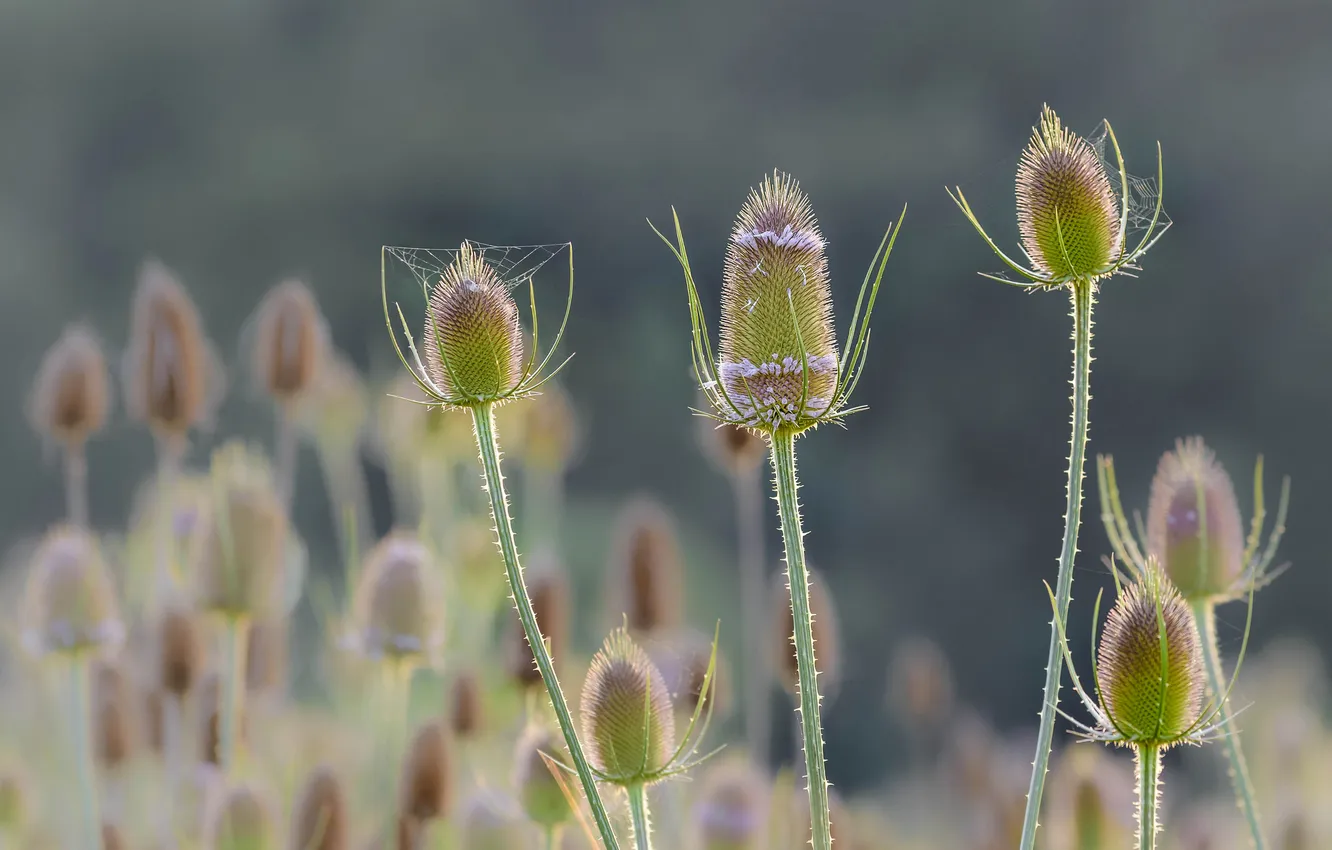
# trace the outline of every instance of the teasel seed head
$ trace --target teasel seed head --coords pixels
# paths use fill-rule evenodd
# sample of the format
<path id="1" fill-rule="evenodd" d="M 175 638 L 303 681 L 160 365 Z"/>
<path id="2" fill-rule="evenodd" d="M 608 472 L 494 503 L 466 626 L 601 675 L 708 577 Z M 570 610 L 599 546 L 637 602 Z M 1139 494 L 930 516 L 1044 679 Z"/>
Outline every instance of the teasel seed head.
<path id="1" fill-rule="evenodd" d="M 247 637 L 245 669 L 247 689 L 252 692 L 263 693 L 281 693 L 287 683 L 290 648 L 289 623 L 285 617 L 274 615 L 251 622 Z"/>
<path id="2" fill-rule="evenodd" d="M 30 562 L 24 609 L 24 644 L 38 654 L 96 651 L 120 645 L 125 635 L 114 588 L 96 538 L 85 530 L 72 526 L 60 525 L 48 532 L 35 551 Z"/>
<path id="3" fill-rule="evenodd" d="M 1023 248 L 1037 271 L 1053 279 L 1094 279 L 1106 273 L 1123 250 L 1119 204 L 1102 163 L 1090 143 L 1063 127 L 1055 112 L 1046 106 L 1019 163 L 1016 185 L 1019 231 Z"/>
<path id="4" fill-rule="evenodd" d="M 706 456 L 723 472 L 732 476 L 752 475 L 764 461 L 767 451 L 767 441 L 759 432 L 740 426 L 716 422 L 705 417 L 699 417 L 700 442 Z"/>
<path id="5" fill-rule="evenodd" d="M 122 836 L 120 829 L 112 822 L 103 822 L 101 829 L 102 846 L 102 850 L 126 850 L 127 845 Z"/>
<path id="6" fill-rule="evenodd" d="M 702 693 L 713 651 L 712 639 L 694 629 L 678 629 L 654 642 L 648 652 L 654 663 L 662 673 L 672 696 L 676 712 L 690 718 L 706 695 L 712 699 L 711 709 L 714 718 L 725 718 L 731 710 L 731 685 L 729 668 L 723 655 L 718 651 L 707 695 Z"/>
<path id="7" fill-rule="evenodd" d="M 129 758 L 133 750 L 133 699 L 136 690 L 118 663 L 108 659 L 100 659 L 94 664 L 92 676 L 93 694 L 93 726 L 94 750 L 97 762 L 103 769 L 115 771 Z"/>
<path id="8" fill-rule="evenodd" d="M 328 766 L 319 766 L 312 772 L 299 796 L 293 826 L 292 850 L 344 850 L 348 845 L 348 822 L 347 803 L 342 784 L 336 772 Z"/>
<path id="9" fill-rule="evenodd" d="M 761 430 L 803 430 L 832 408 L 838 381 L 838 359 L 825 245 L 807 196 L 792 177 L 776 171 L 750 193 L 737 218 L 727 249 L 723 275 L 719 374 L 727 398 L 746 425 Z"/>
<path id="10" fill-rule="evenodd" d="M 523 810 L 534 824 L 547 829 L 557 827 L 570 819 L 572 812 L 569 801 L 543 755 L 561 761 L 566 761 L 562 742 L 548 730 L 539 726 L 530 726 L 519 740 L 515 753 L 514 783 Z"/>
<path id="11" fill-rule="evenodd" d="M 516 850 L 527 847 L 530 840 L 530 827 L 512 799 L 493 790 L 477 789 L 466 801 L 461 819 L 462 846 L 470 850 Z"/>
<path id="12" fill-rule="evenodd" d="M 452 733 L 455 739 L 462 741 L 470 740 L 478 734 L 484 715 L 482 686 L 475 672 L 470 670 L 464 670 L 455 677 L 450 687 L 448 716 Z"/>
<path id="13" fill-rule="evenodd" d="M 767 782 L 754 766 L 746 760 L 731 758 L 709 767 L 702 781 L 702 787 L 693 806 L 693 817 L 700 850 L 760 850 L 764 845 L 769 793 Z"/>
<path id="14" fill-rule="evenodd" d="M 158 627 L 158 683 L 163 690 L 177 699 L 183 699 L 192 688 L 199 674 L 202 661 L 202 650 L 198 619 L 193 612 L 181 607 L 174 607 L 166 610 L 161 616 Z"/>
<path id="15" fill-rule="evenodd" d="M 890 663 L 890 702 L 904 728 L 913 734 L 932 732 L 949 720 L 953 706 L 954 686 L 952 673 L 948 658 L 939 645 L 928 638 L 916 637 L 904 641 L 895 648 Z"/>
<path id="16" fill-rule="evenodd" d="M 303 281 L 292 279 L 278 284 L 266 294 L 256 311 L 251 367 L 255 382 L 280 404 L 293 401 L 312 386 L 318 368 L 324 359 L 327 342 L 327 332 L 317 303 L 309 287 Z"/>
<path id="17" fill-rule="evenodd" d="M 1098 683 L 1106 714 L 1128 741 L 1143 746 L 1170 747 L 1185 740 L 1194 733 L 1202 711 L 1204 688 L 1200 641 L 1187 603 L 1156 565 L 1151 564 L 1140 580 L 1126 585 L 1109 614 L 1101 635 L 1098 653 Z"/>
<path id="18" fill-rule="evenodd" d="M 318 442 L 334 445 L 342 450 L 358 448 L 370 411 L 370 404 L 366 387 L 358 368 L 348 357 L 328 346 L 309 387 L 294 403 L 296 417 L 302 428 Z"/>
<path id="19" fill-rule="evenodd" d="M 220 397 L 220 378 L 213 353 L 203 331 L 196 307 L 173 273 L 157 260 L 149 260 L 141 268 L 133 302 L 129 345 L 124 362 L 126 402 L 130 417 L 148 424 L 159 438 L 179 441 L 210 416 L 213 403 Z"/>
<path id="20" fill-rule="evenodd" d="M 36 375 L 28 408 L 29 417 L 35 429 L 44 437 L 58 442 L 68 449 L 79 447 L 105 424 L 110 403 L 110 383 L 104 354 L 98 338 L 90 328 L 81 324 L 67 326 L 56 343 L 47 351 Z"/>
<path id="21" fill-rule="evenodd" d="M 268 806 L 255 790 L 246 786 L 237 786 L 226 791 L 211 813 L 206 830 L 206 847 L 210 850 L 273 850 L 276 846 L 272 834 L 272 818 Z"/>
<path id="22" fill-rule="evenodd" d="M 268 464 L 262 455 L 233 440 L 218 449 L 212 455 L 211 473 L 214 495 L 211 515 L 207 517 L 205 527 L 196 539 L 194 558 L 199 604 L 203 609 L 229 617 L 259 618 L 270 614 L 277 609 L 285 567 L 288 524 L 285 509 L 277 493 Z"/>
<path id="23" fill-rule="evenodd" d="M 430 662 L 442 643 L 442 625 L 431 578 L 435 568 L 429 549 L 412 531 L 395 530 L 382 539 L 367 556 L 359 580 L 353 607 L 352 633 L 348 636 L 348 645 L 370 658 L 412 663 Z"/>
<path id="24" fill-rule="evenodd" d="M 449 405 L 470 406 L 504 399 L 516 390 L 524 378 L 524 343 L 517 305 L 497 272 L 470 243 L 464 242 L 455 258 L 431 290 L 425 323 L 425 363 L 430 380 Z"/>
<path id="25" fill-rule="evenodd" d="M 1148 549 L 1158 560 L 1185 599 L 1192 600 L 1224 595 L 1232 591 L 1243 574 L 1245 541 L 1242 521 L 1231 479 L 1199 437 L 1177 441 L 1176 449 L 1162 457 L 1152 484 L 1147 521 Z"/>
<path id="26" fill-rule="evenodd" d="M 592 660 L 581 694 L 582 726 L 589 759 L 608 782 L 625 787 L 649 782 L 669 765 L 675 745 L 674 715 L 669 692 L 664 678 L 643 649 L 637 645 L 622 628 L 611 633 Z"/>
<path id="27" fill-rule="evenodd" d="M 400 788 L 399 814 L 424 823 L 447 815 L 452 797 L 451 754 L 445 726 L 441 722 L 432 721 L 420 726 L 411 741 L 403 764 Z"/>
<path id="28" fill-rule="evenodd" d="M 527 587 L 539 629 L 549 647 L 552 658 L 558 662 L 567 644 L 571 612 L 571 596 L 567 572 L 554 556 L 539 551 L 533 558 L 526 577 Z M 521 688 L 532 688 L 541 685 L 542 681 L 532 652 L 520 623 L 515 620 L 510 627 L 509 673 Z"/>
<path id="29" fill-rule="evenodd" d="M 808 570 L 810 602 L 819 691 L 825 700 L 834 697 L 840 684 L 841 667 L 840 634 L 837 613 L 834 601 L 820 573 L 812 568 Z M 798 664 L 793 640 L 794 625 L 790 591 L 785 572 L 781 570 L 774 578 L 772 597 L 773 648 L 775 659 L 775 675 L 786 691 L 793 696 L 798 693 Z"/>
<path id="30" fill-rule="evenodd" d="M 28 798 L 26 787 L 21 775 L 11 770 L 7 770 L 0 774 L 0 835 L 10 832 L 17 834 L 24 824 L 27 816 Z"/>
<path id="31" fill-rule="evenodd" d="M 204 764 L 219 765 L 220 761 L 222 689 L 219 675 L 215 672 L 211 672 L 200 681 L 197 698 L 198 718 L 200 725 L 199 741 L 200 745 L 200 759 Z M 249 720 L 248 713 L 242 711 L 239 726 L 239 733 L 242 740 L 246 739 L 248 735 Z"/>
<path id="32" fill-rule="evenodd" d="M 616 541 L 612 548 L 611 585 L 616 594 L 612 615 L 615 620 L 625 619 L 630 630 L 638 635 L 675 628 L 683 617 L 683 567 L 674 520 L 661 504 L 643 496 L 628 503 L 617 519 Z"/>
<path id="33" fill-rule="evenodd" d="M 552 382 L 545 385 L 540 392 L 522 409 L 525 414 L 523 462 L 528 466 L 553 472 L 564 471 L 578 448 L 579 434 L 578 420 L 571 399 L 559 385 Z"/>
<path id="34" fill-rule="evenodd" d="M 1118 848 L 1131 846 L 1136 824 L 1131 790 L 1134 786 L 1132 768 L 1123 760 L 1112 758 L 1104 748 L 1075 747 L 1064 750 L 1050 780 L 1048 825 L 1051 850 L 1080 850 L 1091 847 Z"/>

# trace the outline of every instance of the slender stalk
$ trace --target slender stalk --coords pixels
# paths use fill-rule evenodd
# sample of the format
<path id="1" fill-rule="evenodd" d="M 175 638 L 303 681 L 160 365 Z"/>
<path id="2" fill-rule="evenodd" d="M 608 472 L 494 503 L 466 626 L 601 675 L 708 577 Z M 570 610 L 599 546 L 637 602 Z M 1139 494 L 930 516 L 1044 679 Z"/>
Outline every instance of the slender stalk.
<path id="1" fill-rule="evenodd" d="M 597 788 L 596 781 L 582 748 L 548 650 L 541 634 L 524 581 L 516 547 L 500 463 L 500 455 L 492 406 L 488 404 L 472 408 L 475 434 L 483 468 L 483 477 L 490 499 L 492 514 L 514 604 L 553 706 L 577 773 L 586 795 L 606 850 L 618 850 L 619 846 L 604 805 Z"/>
<path id="2" fill-rule="evenodd" d="M 289 514 L 293 500 L 298 457 L 298 432 L 292 417 L 284 406 L 278 406 L 276 413 L 275 458 L 275 473 L 278 496 Z"/>
<path id="3" fill-rule="evenodd" d="M 1253 846 L 1257 850 L 1266 850 L 1267 845 L 1262 831 L 1260 818 L 1238 732 L 1233 726 L 1233 716 L 1228 698 L 1219 706 L 1223 732 L 1220 738 L 1228 764 L 1228 769 L 1238 805 L 1246 820 Z M 1228 686 L 1225 678 L 1218 647 L 1214 604 L 1208 600 L 1200 600 L 1192 603 L 1192 613 L 1202 644 L 1204 667 L 1208 689 L 1212 698 L 1221 699 L 1226 695 Z"/>
<path id="4" fill-rule="evenodd" d="M 771 435 L 771 451 L 792 603 L 800 704 L 798 708 L 802 731 L 814 850 L 831 850 L 831 828 L 820 716 L 820 696 L 817 689 L 817 675 L 808 579 L 803 547 L 803 535 L 797 495 L 798 487 L 795 458 L 795 433 L 780 430 Z"/>
<path id="5" fill-rule="evenodd" d="M 379 788 L 388 790 L 385 847 L 393 847 L 398 825 L 402 768 L 408 758 L 407 745 L 410 734 L 409 718 L 412 670 L 408 665 L 392 660 L 387 660 L 380 664 L 382 678 L 379 695 L 380 706 L 379 719 L 385 757 L 382 762 L 389 774 L 381 778 Z M 423 839 L 419 830 L 415 842 L 420 843 Z"/>
<path id="6" fill-rule="evenodd" d="M 631 816 L 633 833 L 636 850 L 652 850 L 650 819 L 645 785 L 639 784 L 626 788 Z"/>
<path id="7" fill-rule="evenodd" d="M 88 657 L 82 652 L 69 659 L 68 703 L 79 798 L 79 835 L 77 847 L 83 850 L 101 850 L 101 818 L 93 755 L 91 724 L 91 673 Z"/>
<path id="8" fill-rule="evenodd" d="M 1080 280 L 1071 284 L 1074 325 L 1073 409 L 1069 464 L 1067 473 L 1065 527 L 1059 561 L 1055 595 L 1060 620 L 1066 622 L 1070 602 L 1082 502 L 1083 471 L 1088 432 L 1089 391 L 1094 290 L 1092 282 Z M 1051 619 L 1051 634 L 1036 751 L 1024 818 L 1020 850 L 1034 850 L 1038 819 L 1051 750 L 1063 663 L 1057 620 Z"/>
<path id="9" fill-rule="evenodd" d="M 552 826 L 547 826 L 544 831 L 543 846 L 546 850 L 556 850 L 558 843 L 559 831 L 558 827 Z"/>
<path id="10" fill-rule="evenodd" d="M 1156 746 L 1141 746 L 1135 749 L 1135 762 L 1136 766 L 1139 822 L 1138 829 L 1138 850 L 1156 850 L 1159 830 L 1159 789 L 1162 751 Z"/>
<path id="11" fill-rule="evenodd" d="M 763 610 L 766 594 L 762 525 L 763 504 L 760 478 L 756 471 L 750 470 L 732 476 L 732 486 L 735 502 L 743 631 L 745 666 L 743 714 L 747 745 L 754 759 L 761 764 L 766 763 L 770 734 L 769 721 L 768 672 L 759 659 L 764 657 L 762 644 L 766 631 L 763 621 Z"/>
<path id="12" fill-rule="evenodd" d="M 161 602 L 169 589 L 174 549 L 174 531 L 173 526 L 176 485 L 185 448 L 183 441 L 172 438 L 159 438 L 157 442 L 158 465 L 157 476 L 157 499 L 155 523 L 155 555 L 153 581 L 148 597 L 153 606 Z"/>
<path id="13" fill-rule="evenodd" d="M 222 703 L 220 713 L 219 766 L 225 776 L 233 776 L 236 768 L 244 707 L 247 647 L 250 627 L 248 619 L 241 617 L 228 617 L 224 624 L 223 640 L 224 644 L 223 661 L 225 666 L 222 681 Z"/>
<path id="14" fill-rule="evenodd" d="M 345 572 L 350 580 L 346 587 L 354 587 L 354 566 L 359 563 L 360 551 L 353 551 L 353 546 L 364 547 L 375 539 L 372 532 L 370 504 L 363 473 L 360 467 L 356 443 L 319 437 L 315 445 L 327 487 L 334 526 L 339 531 L 338 540 L 342 553 Z"/>
<path id="15" fill-rule="evenodd" d="M 160 846 L 165 850 L 172 850 L 176 845 L 175 827 L 177 786 L 181 783 L 181 758 L 184 740 L 182 717 L 182 701 L 175 694 L 167 693 L 162 696 L 162 737 L 165 786 L 161 789 L 162 801 L 160 808 Z"/>
<path id="16" fill-rule="evenodd" d="M 64 453 L 64 466 L 68 520 L 73 525 L 86 528 L 89 522 L 86 455 L 84 445 L 80 443 L 68 447 Z"/>

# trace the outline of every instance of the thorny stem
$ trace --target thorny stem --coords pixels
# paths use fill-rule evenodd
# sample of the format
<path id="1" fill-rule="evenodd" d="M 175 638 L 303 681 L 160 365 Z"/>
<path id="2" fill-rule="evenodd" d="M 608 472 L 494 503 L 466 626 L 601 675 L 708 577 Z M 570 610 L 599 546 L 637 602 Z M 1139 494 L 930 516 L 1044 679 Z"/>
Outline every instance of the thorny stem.
<path id="1" fill-rule="evenodd" d="M 1159 822 L 1158 818 L 1161 764 L 1162 754 L 1160 747 L 1144 745 L 1135 749 L 1138 803 L 1138 850 L 1156 850 L 1159 830 Z"/>
<path id="2" fill-rule="evenodd" d="M 1070 286 L 1073 305 L 1074 331 L 1073 406 L 1071 444 L 1066 487 L 1065 526 L 1056 582 L 1057 617 L 1051 622 L 1051 635 L 1036 751 L 1026 804 L 1020 850 L 1034 850 L 1038 819 L 1051 750 L 1063 664 L 1058 623 L 1067 621 L 1081 513 L 1083 471 L 1088 432 L 1089 386 L 1091 365 L 1092 309 L 1094 301 L 1094 285 L 1090 281 L 1076 280 Z"/>
<path id="3" fill-rule="evenodd" d="M 523 577 L 516 546 L 500 464 L 500 456 L 492 405 L 484 404 L 472 408 L 474 428 L 483 469 L 483 479 L 489 495 L 497 537 L 514 603 L 526 637 L 554 708 L 559 724 L 606 850 L 620 850 L 596 784 L 596 780 L 582 749 L 571 714 L 559 684 L 550 654 L 542 637 Z"/>
<path id="4" fill-rule="evenodd" d="M 86 455 L 83 444 L 79 443 L 66 449 L 64 456 L 64 465 L 68 519 L 71 524 L 85 529 L 89 522 Z"/>
<path id="5" fill-rule="evenodd" d="M 631 816 L 633 833 L 636 850 L 652 850 L 650 817 L 646 795 L 646 787 L 640 783 L 626 788 Z"/>
<path id="6" fill-rule="evenodd" d="M 224 776 L 233 777 L 236 766 L 244 705 L 247 648 L 250 628 L 249 620 L 244 617 L 228 617 L 224 624 L 224 675 L 222 681 L 222 704 L 220 708 L 220 742 L 219 765 Z"/>
<path id="7" fill-rule="evenodd" d="M 831 850 L 831 826 L 820 717 L 820 698 L 817 687 L 817 675 L 808 579 L 803 547 L 803 536 L 797 495 L 798 487 L 795 458 L 795 433 L 788 431 L 776 431 L 770 438 L 779 512 L 785 548 L 794 627 L 794 638 L 797 660 L 800 723 L 802 728 L 814 850 Z"/>
<path id="8" fill-rule="evenodd" d="M 1214 699 L 1225 699 L 1219 705 L 1222 733 L 1220 737 L 1227 761 L 1237 803 L 1247 822 L 1253 847 L 1257 850 L 1266 850 L 1267 845 L 1262 831 L 1259 814 L 1238 732 L 1234 727 L 1227 686 L 1217 643 L 1215 605 L 1211 600 L 1200 600 L 1192 603 L 1194 621 L 1202 644 L 1204 667 L 1209 692 Z"/>
<path id="9" fill-rule="evenodd" d="M 79 796 L 80 832 L 78 843 L 80 850 L 101 850 L 101 819 L 91 737 L 91 672 L 88 657 L 80 652 L 68 661 L 69 683 L 68 704 Z"/>
<path id="10" fill-rule="evenodd" d="M 763 657 L 761 642 L 766 631 L 763 624 L 763 608 L 765 597 L 761 480 L 755 470 L 745 470 L 732 476 L 736 512 L 742 617 L 745 643 L 744 722 L 749 751 L 759 764 L 766 762 L 770 736 L 767 685 L 767 671 L 759 659 Z"/>

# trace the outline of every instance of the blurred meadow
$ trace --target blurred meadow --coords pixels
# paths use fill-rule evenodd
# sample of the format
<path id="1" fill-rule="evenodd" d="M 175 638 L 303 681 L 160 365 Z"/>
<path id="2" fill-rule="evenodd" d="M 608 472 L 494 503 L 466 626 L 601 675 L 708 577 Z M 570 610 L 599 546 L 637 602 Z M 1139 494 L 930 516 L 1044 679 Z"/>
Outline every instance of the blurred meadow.
<path id="1" fill-rule="evenodd" d="M 866 265 L 905 203 L 910 207 L 884 277 L 857 415 L 800 441 L 805 547 L 819 580 L 824 735 L 838 848 L 996 850 L 1018 846 L 1047 644 L 1068 447 L 1069 306 L 1059 294 L 1018 294 L 975 275 L 1000 266 L 943 190 L 959 184 L 1001 247 L 1014 245 L 1013 172 L 1044 102 L 1086 136 L 1110 118 L 1132 172 L 1149 176 L 1159 139 L 1171 229 L 1137 274 L 1104 283 L 1096 315 L 1090 449 L 1068 642 L 1085 679 L 1096 590 L 1112 591 L 1094 456 L 1113 453 L 1125 509 L 1145 511 L 1156 462 L 1180 438 L 1201 434 L 1233 478 L 1245 520 L 1253 512 L 1252 464 L 1263 455 L 1270 523 L 1284 475 L 1292 477 L 1290 511 L 1276 561 L 1291 567 L 1255 596 L 1250 646 L 1233 698 L 1271 848 L 1332 848 L 1332 575 L 1314 530 L 1332 507 L 1329 386 L 1332 256 L 1322 244 L 1332 172 L 1332 8 L 1315 0 L 1069 3 L 680 2 L 671 4 L 381 3 L 239 0 L 204 5 L 137 0 L 125 3 L 0 3 L 0 395 L 12 400 L 0 422 L 0 848 L 80 847 L 74 752 L 89 749 L 110 847 L 540 847 L 532 800 L 554 800 L 534 736 L 554 728 L 508 597 L 467 414 L 419 408 L 384 327 L 380 274 L 420 338 L 421 294 L 463 241 L 542 249 L 484 254 L 531 272 L 544 350 L 560 321 L 572 262 L 574 301 L 560 352 L 576 355 L 541 396 L 497 409 L 511 508 L 534 602 L 575 715 L 591 656 L 624 622 L 666 677 L 682 735 L 719 622 L 718 695 L 700 754 L 727 749 L 652 795 L 660 848 L 806 847 L 809 829 L 784 651 L 791 626 L 769 466 L 689 412 L 702 403 L 689 363 L 689 312 L 677 262 L 653 232 L 678 210 L 702 298 L 714 322 L 729 228 L 748 191 L 777 167 L 802 181 L 826 238 L 838 330 L 843 336 Z M 87 512 L 125 627 L 124 644 L 92 671 L 90 741 L 71 733 L 65 680 L 33 650 L 33 565 L 88 544 L 67 528 L 67 446 L 53 430 L 63 396 L 34 392 L 44 356 L 72 323 L 84 323 L 106 355 L 107 414 L 86 443 Z M 1060 722 L 1039 848 L 1133 847 L 1133 771 L 1125 752 L 1075 742 Z M 1164 845 L 1169 850 L 1238 850 L 1248 846 L 1216 744 L 1167 754 Z M 188 292 L 202 336 L 174 421 L 143 398 L 151 356 L 133 333 L 146 280 L 161 288 L 168 317 Z M 239 643 L 231 642 L 236 587 L 206 581 L 241 502 L 256 513 L 273 591 Z M 378 678 L 387 650 L 376 604 L 411 613 L 422 643 L 408 693 Z M 265 370 L 277 315 L 310 327 L 308 371 Z M 365 575 L 410 562 L 416 589 L 381 605 Z M 1221 653 L 1231 670 L 1245 632 L 1240 601 L 1217 612 Z M 741 583 L 744 547 L 761 546 L 762 598 Z M 283 281 L 304 282 L 282 309 L 258 306 Z M 564 847 L 588 846 L 576 817 L 561 830 Z M 724 828 L 750 819 L 763 826 L 732 841 Z M 757 747 L 747 690 L 761 689 Z M 243 696 L 226 687 L 232 669 L 245 670 Z M 1077 830 L 1095 810 L 1098 844 Z M 317 806 L 338 795 L 336 824 Z M 607 794 L 617 828 L 629 815 Z"/>

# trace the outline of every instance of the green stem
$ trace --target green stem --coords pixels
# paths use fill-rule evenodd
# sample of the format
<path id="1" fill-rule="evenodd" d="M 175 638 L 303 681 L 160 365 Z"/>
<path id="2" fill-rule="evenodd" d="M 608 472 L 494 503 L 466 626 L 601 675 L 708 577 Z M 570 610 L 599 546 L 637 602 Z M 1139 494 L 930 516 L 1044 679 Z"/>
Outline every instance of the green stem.
<path id="1" fill-rule="evenodd" d="M 1159 788 L 1161 768 L 1161 750 L 1154 746 L 1141 746 L 1136 749 L 1136 765 L 1139 821 L 1138 830 L 1138 850 L 1156 850 L 1159 830 L 1158 812 L 1159 806 Z"/>
<path id="2" fill-rule="evenodd" d="M 1266 843 L 1262 830 L 1252 785 L 1241 746 L 1238 730 L 1234 728 L 1233 719 L 1228 697 L 1219 706 L 1222 728 L 1221 743 L 1225 753 L 1237 803 L 1247 822 L 1253 846 L 1258 850 L 1266 850 Z M 1218 647 L 1214 603 L 1208 600 L 1192 602 L 1192 613 L 1202 643 L 1204 667 L 1209 692 L 1214 700 L 1226 697 L 1228 685 L 1225 679 Z"/>
<path id="3" fill-rule="evenodd" d="M 736 513 L 742 622 L 744 626 L 745 672 L 743 713 L 747 744 L 752 756 L 758 764 L 766 764 L 769 743 L 768 670 L 759 660 L 764 657 L 762 644 L 766 631 L 763 622 L 763 608 L 767 598 L 764 571 L 761 482 L 756 470 L 747 469 L 732 476 Z"/>
<path id="4" fill-rule="evenodd" d="M 1070 456 L 1067 474 L 1065 526 L 1059 561 L 1055 596 L 1059 619 L 1051 622 L 1051 634 L 1036 751 L 1024 818 L 1020 850 L 1034 850 L 1038 819 L 1051 750 L 1063 662 L 1057 621 L 1067 622 L 1081 513 L 1083 470 L 1088 431 L 1089 389 L 1091 358 L 1093 283 L 1079 280 L 1071 284 L 1074 325 L 1073 413 Z"/>
<path id="5" fill-rule="evenodd" d="M 633 832 L 636 850 L 652 850 L 650 819 L 646 794 L 646 786 L 639 784 L 626 788 L 631 816 Z"/>
<path id="6" fill-rule="evenodd" d="M 817 687 L 817 675 L 808 579 L 803 547 L 803 535 L 797 495 L 798 487 L 795 458 L 795 433 L 787 431 L 779 431 L 771 435 L 771 451 L 791 596 L 798 673 L 799 711 L 803 739 L 814 850 L 831 850 L 831 826 L 820 717 L 820 698 Z"/>
<path id="7" fill-rule="evenodd" d="M 392 847 L 396 840 L 401 802 L 401 775 L 409 755 L 407 748 L 411 733 L 409 721 L 412 677 L 412 667 L 391 659 L 381 662 L 380 709 L 377 720 L 382 724 L 381 733 L 384 750 L 387 756 L 381 763 L 387 768 L 388 776 L 381 778 L 379 788 L 387 790 L 388 794 L 385 810 L 390 813 L 386 824 L 385 847 Z M 418 834 L 417 843 L 422 840 Z"/>
<path id="8" fill-rule="evenodd" d="M 89 525 L 86 456 L 83 443 L 78 443 L 67 448 L 64 454 L 64 465 L 68 519 L 72 525 L 85 528 Z"/>
<path id="9" fill-rule="evenodd" d="M 233 776 L 236 766 L 244 707 L 247 647 L 250 623 L 245 617 L 228 617 L 224 626 L 224 673 L 222 681 L 222 704 L 220 708 L 220 742 L 219 765 L 224 776 Z"/>
<path id="10" fill-rule="evenodd" d="M 275 474 L 278 494 L 285 509 L 290 514 L 293 500 L 299 450 L 297 428 L 285 406 L 278 406 L 276 414 L 275 455 Z"/>
<path id="11" fill-rule="evenodd" d="M 80 829 L 79 846 L 84 850 L 101 850 L 101 819 L 93 756 L 90 682 L 91 672 L 88 657 L 80 652 L 69 660 L 69 706 L 72 738 L 79 795 Z"/>
<path id="12" fill-rule="evenodd" d="M 487 404 L 472 408 L 474 427 L 483 469 L 483 477 L 490 499 L 493 520 L 516 610 L 555 711 L 559 724 L 606 850 L 620 850 L 597 787 L 595 777 L 582 749 L 571 714 L 559 684 L 551 658 L 541 634 L 524 581 L 516 547 L 500 463 L 500 456 L 492 406 Z"/>

